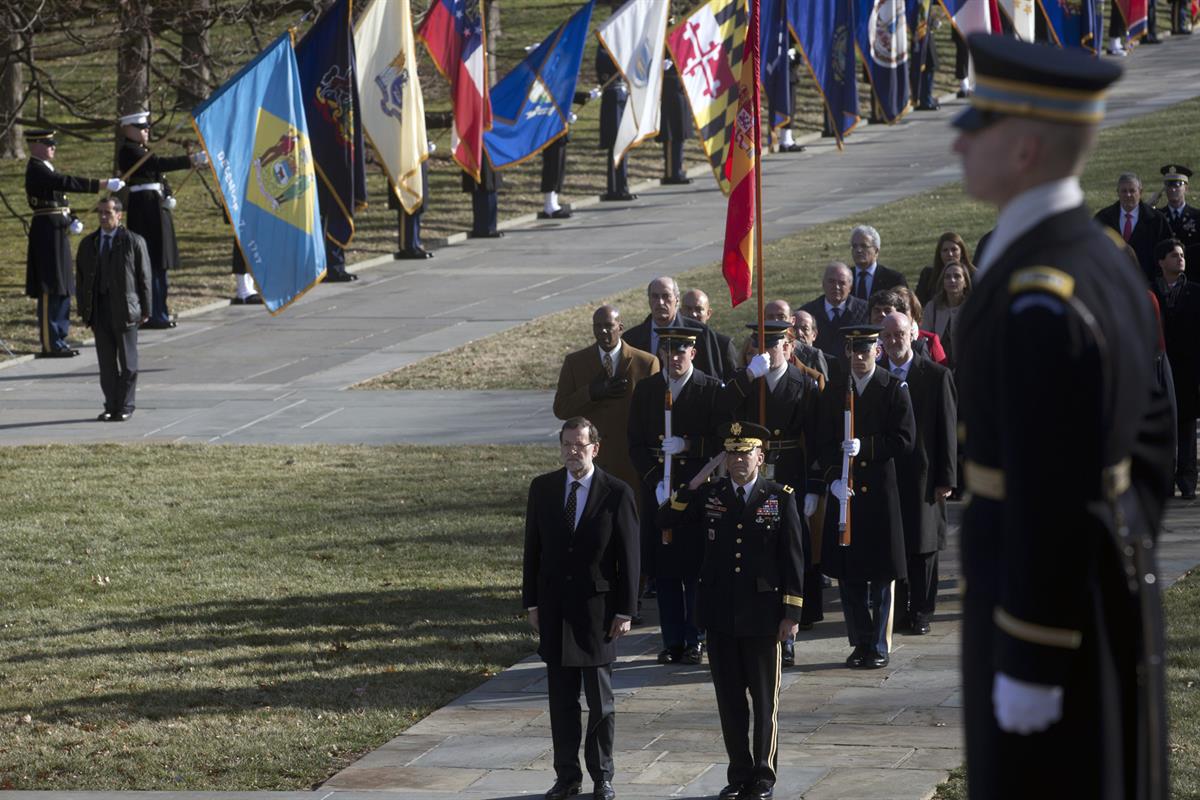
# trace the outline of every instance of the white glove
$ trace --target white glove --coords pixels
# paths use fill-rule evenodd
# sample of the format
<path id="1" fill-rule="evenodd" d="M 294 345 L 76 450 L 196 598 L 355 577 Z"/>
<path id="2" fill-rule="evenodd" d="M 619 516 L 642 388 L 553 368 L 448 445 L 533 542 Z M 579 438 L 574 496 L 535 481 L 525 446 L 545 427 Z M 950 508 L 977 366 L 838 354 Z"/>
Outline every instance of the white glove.
<path id="1" fill-rule="evenodd" d="M 126 184 L 121 178 L 109 178 L 106 183 L 106 187 L 109 192 L 119 192 Z"/>
<path id="2" fill-rule="evenodd" d="M 427 141 L 427 151 L 430 155 L 436 151 L 437 147 L 436 143 L 432 141 Z"/>
<path id="3" fill-rule="evenodd" d="M 836 499 L 842 502 L 846 502 L 849 496 L 853 496 L 853 490 L 849 489 L 845 481 L 841 479 L 836 479 L 830 486 L 830 491 Z"/>
<path id="4" fill-rule="evenodd" d="M 861 449 L 861 443 L 859 439 L 855 438 L 854 439 L 844 440 L 841 444 L 841 449 L 843 453 L 853 457 L 858 455 Z"/>
<path id="5" fill-rule="evenodd" d="M 788 58 L 792 60 L 795 60 L 797 56 L 797 50 L 794 48 L 789 48 L 787 52 Z"/>
<path id="6" fill-rule="evenodd" d="M 747 366 L 748 373 L 755 379 L 762 377 L 767 374 L 770 368 L 770 359 L 768 355 L 764 353 L 757 353 L 750 361 Z"/>
<path id="7" fill-rule="evenodd" d="M 577 121 L 577 115 L 573 112 L 568 112 L 568 124 L 575 124 Z"/>
<path id="8" fill-rule="evenodd" d="M 595 86 L 589 90 L 589 99 L 594 100 L 602 95 L 602 90 L 600 86 Z"/>
<path id="9" fill-rule="evenodd" d="M 76 218 L 70 222 L 69 229 L 71 234 L 78 235 L 82 233 L 84 229 L 84 225 L 82 221 Z"/>
<path id="10" fill-rule="evenodd" d="M 168 196 L 161 201 L 161 206 L 167 210 L 174 210 L 177 204 L 177 202 L 174 196 Z"/>
<path id="11" fill-rule="evenodd" d="M 1031 683 L 1019 680 L 998 671 L 994 679 L 992 699 L 995 714 L 999 727 L 1006 732 L 1026 735 L 1043 731 L 1062 718 L 1063 687 Z"/>
<path id="12" fill-rule="evenodd" d="M 664 483 L 661 481 L 656 485 L 655 494 L 657 502 L 660 506 L 670 497 L 670 493 Z"/>
<path id="13" fill-rule="evenodd" d="M 190 160 L 193 165 L 197 166 L 201 166 L 209 163 L 209 159 L 207 153 L 203 149 L 190 154 Z"/>
<path id="14" fill-rule="evenodd" d="M 816 512 L 819 501 L 819 495 L 811 493 L 805 495 L 803 509 L 803 513 L 806 518 L 811 516 Z"/>
<path id="15" fill-rule="evenodd" d="M 664 72 L 668 71 L 673 65 L 672 59 L 665 59 L 664 57 L 662 68 Z"/>
<path id="16" fill-rule="evenodd" d="M 686 446 L 686 442 L 682 437 L 672 436 L 664 439 L 662 443 L 662 449 L 665 454 L 672 455 L 676 455 L 683 452 Z"/>

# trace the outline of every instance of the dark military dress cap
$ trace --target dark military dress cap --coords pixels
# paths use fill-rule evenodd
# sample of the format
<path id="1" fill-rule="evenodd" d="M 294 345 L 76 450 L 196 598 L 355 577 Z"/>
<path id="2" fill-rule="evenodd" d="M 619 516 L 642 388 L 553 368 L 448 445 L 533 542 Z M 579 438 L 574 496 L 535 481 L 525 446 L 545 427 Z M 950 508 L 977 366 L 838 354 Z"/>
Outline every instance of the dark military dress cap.
<path id="1" fill-rule="evenodd" d="M 1083 125 L 1099 123 L 1104 117 L 1106 89 L 1122 76 L 1122 69 L 1111 61 L 1101 61 L 1078 50 L 1062 49 L 1047 45 L 1021 42 L 1010 37 L 975 34 L 967 38 L 976 72 L 976 87 L 971 97 L 971 106 L 955 118 L 952 124 L 966 131 L 980 130 L 1003 118 L 1013 116 L 1054 122 Z"/>
<path id="2" fill-rule="evenodd" d="M 761 449 L 771 437 L 770 431 L 766 428 L 750 422 L 742 421 L 736 421 L 722 424 L 717 430 L 718 438 L 722 439 L 724 448 L 728 452 L 749 452 L 757 447 Z"/>
<path id="3" fill-rule="evenodd" d="M 840 331 L 848 345 L 856 352 L 869 349 L 877 343 L 882 327 L 877 325 L 854 325 L 852 326 L 843 326 Z"/>
<path id="4" fill-rule="evenodd" d="M 776 320 L 769 320 L 764 322 L 762 327 L 766 346 L 769 347 L 784 339 L 791 327 L 790 323 L 786 321 Z M 747 323 L 745 327 L 751 331 L 756 335 L 759 333 L 759 326 L 757 322 Z"/>
<path id="5" fill-rule="evenodd" d="M 680 326 L 669 326 L 655 329 L 659 339 L 660 347 L 666 346 L 671 350 L 683 350 L 696 345 L 697 335 L 697 328 L 691 328 Z"/>
<path id="6" fill-rule="evenodd" d="M 1189 179 L 1193 175 L 1193 171 L 1187 167 L 1179 164 L 1169 164 L 1161 167 L 1160 172 L 1163 176 L 1164 183 L 1175 181 L 1180 181 L 1185 184 L 1189 184 Z"/>
<path id="7" fill-rule="evenodd" d="M 28 143 L 41 143 L 53 146 L 57 144 L 55 137 L 56 133 L 55 129 L 43 128 L 27 129 L 24 132 L 24 137 Z"/>

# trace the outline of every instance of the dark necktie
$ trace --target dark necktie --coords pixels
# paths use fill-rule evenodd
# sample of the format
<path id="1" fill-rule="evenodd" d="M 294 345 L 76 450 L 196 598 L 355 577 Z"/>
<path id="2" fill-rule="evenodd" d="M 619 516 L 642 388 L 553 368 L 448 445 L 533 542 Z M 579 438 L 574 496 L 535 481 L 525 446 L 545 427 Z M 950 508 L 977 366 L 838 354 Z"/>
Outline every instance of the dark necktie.
<path id="1" fill-rule="evenodd" d="M 564 519 L 568 532 L 573 533 L 575 529 L 575 524 L 577 505 L 577 491 L 582 484 L 578 481 L 572 481 L 564 510 Z"/>
<path id="2" fill-rule="evenodd" d="M 613 362 L 611 354 L 605 352 L 603 358 L 603 365 L 609 378 L 613 376 Z"/>
<path id="3" fill-rule="evenodd" d="M 843 312 L 841 308 L 835 307 L 832 310 L 832 320 L 835 324 L 837 322 L 841 319 Z"/>
<path id="4" fill-rule="evenodd" d="M 745 492 L 745 487 L 739 486 L 736 490 L 736 494 L 740 505 L 744 508 L 746 499 Z"/>
<path id="5" fill-rule="evenodd" d="M 855 292 L 855 296 L 865 301 L 868 299 L 867 290 L 867 270 L 859 270 Z"/>
<path id="6" fill-rule="evenodd" d="M 1123 238 L 1128 242 L 1132 235 L 1132 231 L 1133 227 L 1131 214 L 1126 211 L 1122 234 Z"/>
<path id="7" fill-rule="evenodd" d="M 102 234 L 101 239 L 100 256 L 103 258 L 108 255 L 111 245 L 111 234 Z"/>

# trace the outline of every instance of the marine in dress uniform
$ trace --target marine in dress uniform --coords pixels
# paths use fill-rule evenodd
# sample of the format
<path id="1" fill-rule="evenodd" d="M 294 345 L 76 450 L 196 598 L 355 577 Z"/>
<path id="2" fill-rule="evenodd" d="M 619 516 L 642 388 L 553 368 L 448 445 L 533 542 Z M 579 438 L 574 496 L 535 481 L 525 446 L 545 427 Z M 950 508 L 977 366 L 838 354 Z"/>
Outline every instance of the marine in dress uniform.
<path id="1" fill-rule="evenodd" d="M 709 661 L 729 764 L 727 772 L 728 785 L 719 795 L 722 799 L 767 800 L 773 797 L 778 767 L 778 720 L 782 641 L 795 634 L 803 603 L 803 543 L 807 532 L 798 512 L 792 487 L 767 478 L 760 473 L 769 431 L 750 422 L 733 422 L 722 425 L 718 433 L 725 449 L 658 510 L 658 524 L 700 539 L 704 548 L 700 587 L 700 619 L 708 633 Z M 709 483 L 705 480 L 721 464 L 728 468 L 728 476 Z"/>
<path id="2" fill-rule="evenodd" d="M 907 564 L 898 484 L 896 459 L 911 453 L 915 438 L 915 425 L 909 393 L 898 379 L 876 366 L 879 326 L 862 325 L 844 328 L 846 372 L 838 384 L 830 384 L 821 396 L 819 416 L 823 429 L 817 456 L 825 483 L 833 496 L 827 500 L 821 562 L 822 573 L 837 578 L 849 641 L 854 649 L 846 663 L 853 668 L 881 668 L 889 664 L 893 623 L 894 582 L 907 577 Z M 843 545 L 839 523 L 841 503 L 849 501 L 849 545 Z M 843 420 L 849 393 L 853 393 L 853 438 L 846 438 Z M 851 466 L 849 486 L 843 476 L 844 456 L 848 456 Z"/>
<path id="3" fill-rule="evenodd" d="M 916 435 L 913 450 L 895 459 L 907 561 L 907 579 L 898 584 L 895 600 L 897 627 L 921 636 L 930 632 L 930 618 L 935 612 L 938 587 L 938 551 L 945 548 L 947 523 L 945 500 L 958 484 L 957 417 L 957 391 L 950 371 L 912 349 L 911 326 L 915 324 L 907 315 L 892 313 L 884 318 L 882 335 L 885 359 L 882 365 L 907 388 L 913 409 Z"/>
<path id="4" fill-rule="evenodd" d="M 539 219 L 567 219 L 573 215 L 569 206 L 563 206 L 559 201 L 559 196 L 563 193 L 565 178 L 567 146 L 570 140 L 569 125 L 576 123 L 576 115 L 572 111 L 568 116 L 568 126 L 566 132 L 542 150 L 542 165 L 540 189 L 544 196 L 544 208 L 537 215 Z M 588 92 L 576 91 L 573 97 L 574 104 L 581 105 L 600 95 L 600 89 L 596 88 Z"/>
<path id="5" fill-rule="evenodd" d="M 687 176 L 683 161 L 684 142 L 690 137 L 692 126 L 691 112 L 677 67 L 668 60 L 664 62 L 664 68 L 660 106 L 660 130 L 654 139 L 663 145 L 664 175 L 660 182 L 664 185 L 684 185 L 692 183 L 692 179 Z"/>
<path id="6" fill-rule="evenodd" d="M 769 434 L 763 445 L 765 460 L 762 470 L 766 478 L 788 485 L 805 497 L 805 518 L 815 509 L 821 488 L 810 485 L 810 443 L 815 441 L 818 386 L 815 380 L 789 361 L 791 353 L 790 324 L 785 321 L 767 321 L 763 324 L 766 352 L 755 356 L 746 368 L 738 370 L 722 391 L 721 402 L 736 420 L 748 422 L 760 421 Z M 815 572 L 806 545 L 804 584 L 807 592 L 801 618 L 796 621 L 808 627 L 823 618 L 820 574 Z M 784 642 L 783 653 L 784 666 L 794 664 L 794 640 Z M 765 416 L 759 420 L 761 381 L 766 383 Z M 748 323 L 747 327 L 757 350 L 758 323 Z"/>
<path id="7" fill-rule="evenodd" d="M 658 656 L 659 663 L 700 663 L 702 659 L 702 630 L 696 622 L 696 594 L 704 544 L 696 538 L 656 526 L 651 509 L 656 509 L 667 497 L 671 489 L 687 484 L 719 448 L 715 428 L 729 417 L 720 411 L 717 402 L 722 383 L 694 367 L 696 331 L 690 327 L 659 328 L 659 359 L 664 371 L 636 383 L 631 404 L 627 434 L 629 454 L 639 475 L 645 513 L 642 519 L 642 565 L 645 575 L 655 578 L 664 650 Z M 672 436 L 665 437 L 665 400 L 669 391 L 672 397 Z M 664 486 L 665 457 L 670 453 L 672 460 L 671 486 Z"/>
<path id="8" fill-rule="evenodd" d="M 598 82 L 602 85 L 600 117 L 599 148 L 607 151 L 606 167 L 607 171 L 606 192 L 600 199 L 606 201 L 631 201 L 638 197 L 629 191 L 627 172 L 627 159 L 623 157 L 618 165 L 614 161 L 616 139 L 628 97 L 628 86 L 606 49 L 602 46 L 597 48 L 595 67 Z"/>
<path id="9" fill-rule="evenodd" d="M 1158 211 L 1165 217 L 1174 237 L 1183 244 L 1185 255 L 1189 261 L 1200 264 L 1200 210 L 1186 203 L 1186 197 L 1192 170 L 1185 166 L 1176 164 L 1169 164 L 1161 168 L 1167 205 Z"/>
<path id="10" fill-rule="evenodd" d="M 464 171 L 462 177 L 462 191 L 472 195 L 472 228 L 468 233 L 468 238 L 501 238 L 505 233 L 497 229 L 498 213 L 498 177 L 491 164 L 485 148 L 483 152 L 479 182 Z"/>
<path id="11" fill-rule="evenodd" d="M 962 521 L 963 577 L 963 678 L 968 780 L 973 798 L 1065 797 L 1158 799 L 1168 795 L 1162 635 L 1154 546 L 1170 481 L 1171 419 L 1169 404 L 1153 373 L 1159 335 L 1144 280 L 1130 268 L 1123 244 L 1090 220 L 1078 179 L 1103 112 L 1106 90 L 1121 74 L 1120 66 L 1078 52 L 978 34 L 969 38 L 978 82 L 971 106 L 953 122 L 962 130 L 953 147 L 962 157 L 967 194 L 1000 207 L 999 215 L 971 296 L 957 319 L 958 382 L 969 501 Z"/>
<path id="12" fill-rule="evenodd" d="M 202 152 L 171 157 L 160 157 L 148 149 L 150 129 L 149 112 L 137 112 L 120 117 L 118 121 L 121 126 L 123 139 L 118 153 L 118 167 L 122 175 L 127 175 L 129 195 L 126 204 L 126 226 L 145 240 L 151 260 L 152 276 L 152 300 L 149 318 L 142 328 L 161 329 L 176 327 L 169 315 L 167 303 L 168 288 L 168 271 L 179 267 L 179 255 L 171 209 L 176 205 L 164 173 L 185 169 L 206 163 L 208 157 Z"/>
<path id="13" fill-rule="evenodd" d="M 41 345 L 40 357 L 73 357 L 79 353 L 67 343 L 70 320 L 70 297 L 74 290 L 73 263 L 68 231 L 80 233 L 83 226 L 72 213 L 67 192 L 97 193 L 103 185 L 111 191 L 118 191 L 125 183 L 119 179 L 99 180 L 71 176 L 58 172 L 52 165 L 56 152 L 55 131 L 50 129 L 26 129 L 25 137 L 31 152 L 25 175 L 26 196 L 33 213 L 27 243 L 26 295 L 37 300 L 37 314 Z"/>
<path id="14" fill-rule="evenodd" d="M 428 161 L 423 161 L 421 165 L 422 187 L 422 203 L 411 215 L 405 210 L 395 190 L 394 184 L 388 183 L 388 208 L 398 212 L 398 250 L 393 254 L 396 260 L 421 260 L 433 257 L 433 253 L 423 248 L 420 236 L 421 219 L 427 207 L 429 198 Z M 434 144 L 428 141 L 429 153 L 434 152 Z"/>
<path id="15" fill-rule="evenodd" d="M 595 427 L 585 417 L 567 419 L 559 433 L 564 468 L 535 478 L 529 492 L 525 531 L 522 599 L 539 637 L 538 653 L 546 664 L 556 782 L 545 796 L 550 800 L 559 800 L 578 793 L 582 777 L 578 750 L 583 740 L 587 770 L 594 783 L 593 800 L 613 800 L 615 705 L 612 689 L 612 663 L 617 659 L 616 640 L 630 629 L 630 620 L 636 608 L 639 573 L 638 519 L 631 487 L 593 465 L 599 441 Z M 586 737 L 581 727 L 579 695 L 582 687 L 588 706 Z"/>

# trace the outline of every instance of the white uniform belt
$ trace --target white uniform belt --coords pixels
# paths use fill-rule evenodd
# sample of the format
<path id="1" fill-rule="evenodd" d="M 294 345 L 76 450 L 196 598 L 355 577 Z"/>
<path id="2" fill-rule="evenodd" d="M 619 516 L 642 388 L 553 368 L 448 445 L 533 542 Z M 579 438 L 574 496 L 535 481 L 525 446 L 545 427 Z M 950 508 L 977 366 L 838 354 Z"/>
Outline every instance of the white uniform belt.
<path id="1" fill-rule="evenodd" d="M 151 191 L 162 193 L 163 188 L 161 183 L 147 183 L 145 184 L 133 185 L 129 187 L 130 192 Z"/>

